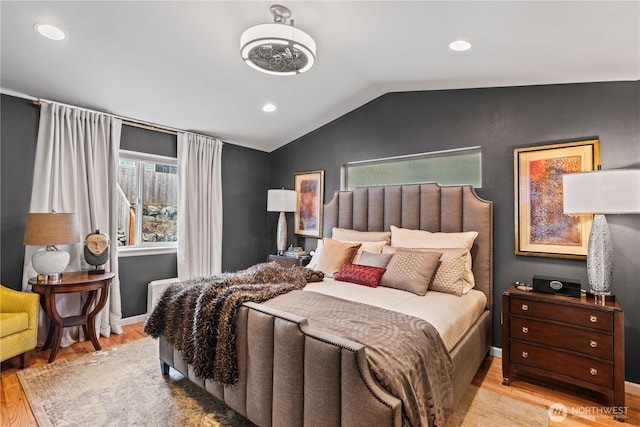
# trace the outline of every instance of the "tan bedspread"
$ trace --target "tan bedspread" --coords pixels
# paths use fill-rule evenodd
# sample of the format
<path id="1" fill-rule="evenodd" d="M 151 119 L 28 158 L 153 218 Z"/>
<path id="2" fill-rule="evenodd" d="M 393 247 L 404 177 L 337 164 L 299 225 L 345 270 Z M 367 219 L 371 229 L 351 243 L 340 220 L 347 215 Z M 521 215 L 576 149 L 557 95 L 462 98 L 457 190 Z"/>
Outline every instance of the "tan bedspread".
<path id="1" fill-rule="evenodd" d="M 372 373 L 382 386 L 403 402 L 403 424 L 414 426 L 442 426 L 453 410 L 452 361 L 436 329 L 426 321 L 397 312 L 313 292 L 294 290 L 262 304 L 295 314 L 307 319 L 310 326 L 363 344 Z"/>

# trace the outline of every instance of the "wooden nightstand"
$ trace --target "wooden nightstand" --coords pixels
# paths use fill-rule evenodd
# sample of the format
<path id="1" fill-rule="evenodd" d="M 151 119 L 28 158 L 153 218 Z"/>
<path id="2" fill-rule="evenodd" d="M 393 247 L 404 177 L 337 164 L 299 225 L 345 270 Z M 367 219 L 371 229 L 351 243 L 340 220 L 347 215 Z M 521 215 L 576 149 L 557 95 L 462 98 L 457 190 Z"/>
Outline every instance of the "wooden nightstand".
<path id="1" fill-rule="evenodd" d="M 273 254 L 269 254 L 267 262 L 275 261 L 281 265 L 285 267 L 298 266 L 303 267 L 307 265 L 310 261 L 311 257 L 307 256 L 298 258 L 294 258 L 283 256 Z"/>
<path id="2" fill-rule="evenodd" d="M 601 303 L 585 297 L 574 298 L 530 291 L 521 291 L 511 284 L 502 295 L 502 352 L 503 384 L 507 386 L 518 373 L 533 379 L 541 379 L 576 386 L 593 391 L 603 396 L 608 404 L 620 408 L 625 406 L 624 363 L 624 313 L 617 301 Z M 614 417 L 620 421 L 624 420 L 623 416 Z"/>

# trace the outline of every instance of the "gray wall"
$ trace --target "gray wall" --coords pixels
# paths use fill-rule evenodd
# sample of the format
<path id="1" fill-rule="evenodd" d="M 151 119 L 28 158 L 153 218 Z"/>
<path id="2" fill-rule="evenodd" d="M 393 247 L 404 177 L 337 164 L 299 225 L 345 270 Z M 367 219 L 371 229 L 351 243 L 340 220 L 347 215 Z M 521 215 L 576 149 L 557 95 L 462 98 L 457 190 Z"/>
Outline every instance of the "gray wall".
<path id="1" fill-rule="evenodd" d="M 40 109 L 27 100 L 5 95 L 1 95 L 1 190 L 0 281 L 6 286 L 16 289 L 21 288 L 24 247 L 22 243 L 26 218 L 29 207 Z M 223 226 L 223 270 L 231 271 L 247 267 L 265 259 L 268 250 L 265 218 L 268 177 L 268 154 L 226 143 L 223 148 L 222 172 L 224 213 Z M 146 313 L 147 284 L 152 280 L 177 276 L 177 263 L 175 254 L 164 255 L 119 257 L 123 318 Z M 127 126 L 123 126 L 120 148 L 124 149 L 176 157 L 176 136 Z"/>
<path id="2" fill-rule="evenodd" d="M 598 137 L 601 145 L 601 162 L 604 169 L 640 166 L 640 82 L 603 83 L 394 93 L 386 94 L 281 148 L 270 154 L 271 187 L 293 187 L 293 176 L 296 171 L 325 169 L 325 202 L 329 201 L 339 186 L 341 164 L 352 161 L 479 145 L 483 148 L 483 188 L 478 189 L 479 196 L 495 202 L 495 226 L 494 299 L 497 303 L 494 319 L 494 346 L 500 346 L 500 296 L 508 284 L 516 280 L 531 280 L 534 273 L 579 279 L 587 285 L 585 261 L 518 256 L 514 255 L 514 202 L 513 153 L 515 148 Z M 640 365 L 630 363 L 640 357 L 640 290 L 637 279 L 640 275 L 640 215 L 608 215 L 615 252 L 613 290 L 625 310 L 626 378 L 640 384 Z M 306 239 L 305 246 L 309 249 L 315 247 L 314 239 Z"/>
<path id="3" fill-rule="evenodd" d="M 39 108 L 33 106 L 32 101 L 2 95 L 0 99 L 0 168 L 0 280 L 3 285 L 15 289 L 21 288 L 24 253 L 23 239 L 26 220 L 30 204 L 39 116 Z"/>

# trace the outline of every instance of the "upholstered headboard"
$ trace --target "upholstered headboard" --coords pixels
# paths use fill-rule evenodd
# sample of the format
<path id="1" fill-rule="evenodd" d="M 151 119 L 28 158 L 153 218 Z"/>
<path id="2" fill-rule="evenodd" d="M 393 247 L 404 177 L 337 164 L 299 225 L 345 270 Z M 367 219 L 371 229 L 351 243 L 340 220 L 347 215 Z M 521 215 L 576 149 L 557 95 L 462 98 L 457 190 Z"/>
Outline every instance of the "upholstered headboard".
<path id="1" fill-rule="evenodd" d="M 331 237 L 333 227 L 353 229 L 363 231 L 389 231 L 391 225 L 404 228 L 424 230 L 432 232 L 447 232 L 478 231 L 478 236 L 471 251 L 473 262 L 472 268 L 477 288 L 487 295 L 487 309 L 493 308 L 493 203 L 479 198 L 471 186 L 440 187 L 436 184 L 406 185 L 378 186 L 357 188 L 352 191 L 340 191 L 335 193 L 333 198 L 324 208 L 323 236 Z"/>

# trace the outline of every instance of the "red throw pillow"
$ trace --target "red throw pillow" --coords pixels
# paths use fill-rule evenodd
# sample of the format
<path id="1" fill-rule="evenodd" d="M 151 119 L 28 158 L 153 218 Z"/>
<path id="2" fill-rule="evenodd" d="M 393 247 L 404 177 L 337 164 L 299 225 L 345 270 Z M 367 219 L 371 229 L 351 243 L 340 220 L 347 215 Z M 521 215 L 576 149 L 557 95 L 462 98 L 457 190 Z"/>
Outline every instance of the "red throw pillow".
<path id="1" fill-rule="evenodd" d="M 339 273 L 335 275 L 334 279 L 336 280 L 349 282 L 367 286 L 370 287 L 377 287 L 382 277 L 386 270 L 385 268 L 354 264 L 347 263 L 343 265 Z"/>

